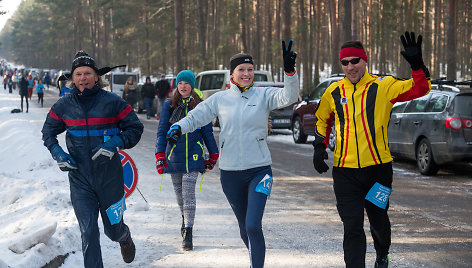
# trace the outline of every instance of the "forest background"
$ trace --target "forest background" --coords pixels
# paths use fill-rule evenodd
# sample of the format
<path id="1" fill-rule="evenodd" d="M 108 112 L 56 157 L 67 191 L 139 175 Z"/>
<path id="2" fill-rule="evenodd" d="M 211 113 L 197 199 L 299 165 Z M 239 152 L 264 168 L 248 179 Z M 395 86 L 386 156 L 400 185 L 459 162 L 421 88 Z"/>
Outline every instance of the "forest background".
<path id="1" fill-rule="evenodd" d="M 321 72 L 330 74 L 342 72 L 339 62 L 339 48 L 345 40 L 359 40 L 363 42 L 369 58 L 368 67 L 372 73 L 391 74 L 406 78 L 410 77 L 410 67 L 400 54 L 402 48 L 399 36 L 408 30 L 423 35 L 423 56 L 433 78 L 445 77 L 449 80 L 470 80 L 472 75 L 472 0 L 255 0 L 23 0 L 18 9 L 0 33 L 0 55 L 10 61 L 30 67 L 41 68 L 68 69 L 76 51 L 83 49 L 96 58 L 100 67 L 127 64 L 129 70 L 140 70 L 142 76 L 164 73 L 176 74 L 183 69 L 189 69 L 197 73 L 202 70 L 228 68 L 230 55 L 240 52 L 247 52 L 253 55 L 257 69 L 270 70 L 277 80 L 281 76 L 282 65 L 281 40 L 294 39 L 294 50 L 298 53 L 297 64 L 304 90 L 308 90 L 319 82 Z"/>

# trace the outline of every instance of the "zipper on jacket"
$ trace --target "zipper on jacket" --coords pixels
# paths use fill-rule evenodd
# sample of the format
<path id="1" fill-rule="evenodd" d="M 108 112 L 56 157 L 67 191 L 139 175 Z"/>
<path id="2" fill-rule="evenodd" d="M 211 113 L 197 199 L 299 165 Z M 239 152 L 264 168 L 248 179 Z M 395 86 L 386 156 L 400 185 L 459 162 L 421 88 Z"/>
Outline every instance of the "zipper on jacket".
<path id="1" fill-rule="evenodd" d="M 357 129 L 355 115 L 356 106 L 355 103 L 354 95 L 356 91 L 356 84 L 353 84 L 354 88 L 354 90 L 352 94 L 353 108 L 352 117 L 354 126 L 355 140 L 357 157 L 358 167 L 361 168 L 359 153 L 358 139 L 357 136 Z"/>
<path id="2" fill-rule="evenodd" d="M 186 169 L 187 173 L 189 173 L 188 156 L 188 134 L 189 133 L 185 134 L 186 138 L 186 147 L 185 145 L 186 153 Z M 187 101 L 185 111 L 185 116 L 187 116 L 188 112 L 188 104 L 189 104 Z"/>

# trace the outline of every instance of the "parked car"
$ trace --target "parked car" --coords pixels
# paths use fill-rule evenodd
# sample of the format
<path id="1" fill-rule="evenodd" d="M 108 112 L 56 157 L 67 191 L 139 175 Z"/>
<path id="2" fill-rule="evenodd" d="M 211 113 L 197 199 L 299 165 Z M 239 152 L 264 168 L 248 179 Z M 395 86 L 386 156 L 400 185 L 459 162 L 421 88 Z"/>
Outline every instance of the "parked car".
<path id="1" fill-rule="evenodd" d="M 308 135 L 314 135 L 315 123 L 315 117 L 314 113 L 322 95 L 331 84 L 340 80 L 345 76 L 339 75 L 334 75 L 319 83 L 312 91 L 308 96 L 303 96 L 302 101 L 295 106 L 291 119 L 292 135 L 295 143 L 306 143 Z M 334 151 L 335 142 L 335 138 L 334 127 L 330 135 L 329 148 Z"/>
<path id="2" fill-rule="evenodd" d="M 394 156 L 416 160 L 420 173 L 426 175 L 435 175 L 443 164 L 460 161 L 472 161 L 472 87 L 472 81 L 469 81 L 469 88 L 461 87 L 462 82 L 457 85 L 432 84 L 432 90 L 426 95 L 420 98 L 406 102 L 396 103 L 393 107 L 388 131 L 390 152 Z"/>
<path id="3" fill-rule="evenodd" d="M 229 89 L 230 85 L 230 70 L 212 70 L 208 71 L 204 71 L 197 74 L 196 78 L 195 87 L 201 91 L 203 95 L 203 99 L 205 99 L 217 92 L 222 90 Z M 271 73 L 269 71 L 265 71 L 255 70 L 254 75 L 254 82 L 265 81 L 273 81 Z"/>
<path id="4" fill-rule="evenodd" d="M 283 108 L 274 110 L 271 111 L 269 117 L 270 124 L 269 125 L 269 129 L 290 129 L 291 127 L 291 119 L 293 111 L 293 104 L 291 104 Z M 255 82 L 253 87 L 278 87 L 282 88 L 284 87 L 284 83 L 282 82 Z"/>
<path id="5" fill-rule="evenodd" d="M 103 89 L 109 91 L 110 91 L 120 96 L 120 98 L 123 94 L 124 88 L 124 86 L 126 82 L 129 77 L 133 77 L 135 82 L 139 82 L 139 73 L 135 72 L 122 72 L 114 71 L 106 74 L 104 75 L 105 79 L 108 83 L 108 85 Z"/>

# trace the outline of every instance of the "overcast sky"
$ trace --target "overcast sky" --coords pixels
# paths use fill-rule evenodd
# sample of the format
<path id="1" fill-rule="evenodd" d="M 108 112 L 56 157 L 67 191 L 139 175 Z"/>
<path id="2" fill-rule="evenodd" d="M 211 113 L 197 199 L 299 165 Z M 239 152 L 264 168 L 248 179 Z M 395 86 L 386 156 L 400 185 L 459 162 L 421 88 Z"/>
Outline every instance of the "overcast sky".
<path id="1" fill-rule="evenodd" d="M 0 29 L 4 29 L 3 28 L 7 21 L 13 14 L 21 2 L 21 0 L 1 0 L 0 3 L 0 10 L 2 11 L 6 11 L 7 13 L 3 15 L 0 16 Z"/>

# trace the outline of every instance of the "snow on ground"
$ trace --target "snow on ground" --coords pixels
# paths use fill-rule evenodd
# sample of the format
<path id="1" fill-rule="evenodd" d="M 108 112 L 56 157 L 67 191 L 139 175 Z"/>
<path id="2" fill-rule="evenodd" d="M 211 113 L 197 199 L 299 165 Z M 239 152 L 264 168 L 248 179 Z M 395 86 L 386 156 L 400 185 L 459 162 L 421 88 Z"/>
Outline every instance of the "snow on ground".
<path id="1" fill-rule="evenodd" d="M 29 268 L 42 267 L 59 255 L 68 255 L 61 267 L 70 268 L 83 267 L 83 261 L 79 228 L 70 201 L 67 173 L 61 171 L 42 143 L 40 131 L 49 108 L 40 108 L 35 101 L 36 95 L 30 103 L 29 113 L 9 113 L 13 109 L 19 107 L 20 99 L 17 90 L 10 94 L 0 88 L 0 163 L 0 243 L 0 267 Z M 139 171 L 139 189 L 148 202 L 136 191 L 127 200 L 127 210 L 124 217 L 130 229 L 137 248 L 136 258 L 132 264 L 125 264 L 122 260 L 118 243 L 113 242 L 104 235 L 100 219 L 102 253 L 105 267 L 249 267 L 248 253 L 240 239 L 236 220 L 220 187 L 218 171 L 205 174 L 202 193 L 197 190 L 197 212 L 194 233 L 195 251 L 181 252 L 180 221 L 180 212 L 176 203 L 170 177 L 165 175 L 161 186 L 161 177 L 155 172 L 154 147 L 155 139 L 143 139 L 135 148 L 126 151 L 133 157 Z M 296 208 L 287 209 L 275 199 L 268 205 L 264 220 L 267 246 L 266 267 L 343 267 L 341 242 L 343 236 L 339 233 L 340 223 L 335 211 L 327 211 L 322 204 L 315 204 L 313 210 L 320 222 L 305 222 L 306 211 L 296 217 Z M 292 143 L 290 135 L 276 135 L 269 138 L 284 140 Z M 57 137 L 62 147 L 66 149 L 64 135 Z M 145 129 L 144 135 L 155 135 L 155 130 Z M 294 221 L 303 228 L 294 230 Z M 282 235 L 276 235 L 274 230 L 281 231 Z M 309 242 L 301 237 L 311 237 Z"/>

